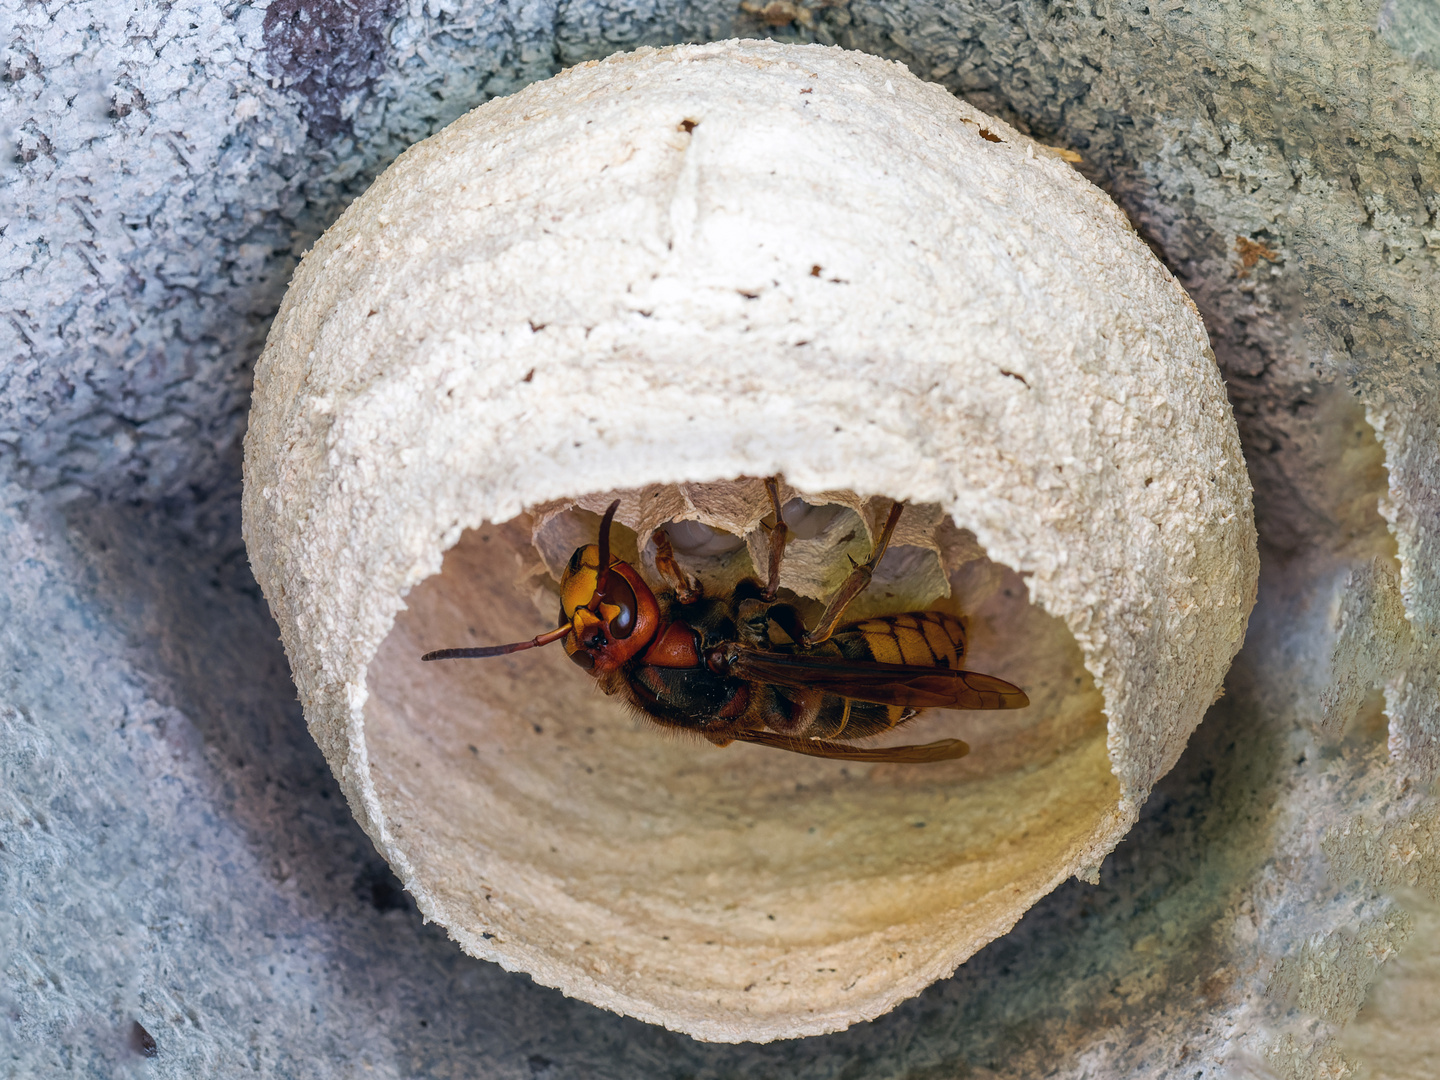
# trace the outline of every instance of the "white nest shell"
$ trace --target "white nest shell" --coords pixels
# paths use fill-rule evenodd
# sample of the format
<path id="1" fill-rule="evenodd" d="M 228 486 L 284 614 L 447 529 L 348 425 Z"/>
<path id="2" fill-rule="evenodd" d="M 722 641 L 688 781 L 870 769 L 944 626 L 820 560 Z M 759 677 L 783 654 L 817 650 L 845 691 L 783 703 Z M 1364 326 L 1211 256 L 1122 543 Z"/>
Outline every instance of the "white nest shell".
<path id="1" fill-rule="evenodd" d="M 1243 634 L 1258 578 L 1250 489 L 1227 399 L 1195 307 L 1113 204 L 1057 155 L 890 62 L 834 48 L 734 42 L 641 51 L 582 66 L 477 109 L 399 158 L 303 259 L 258 365 L 246 451 L 245 534 L 255 572 L 279 623 L 309 724 L 362 824 L 427 915 L 467 949 L 591 1002 L 716 1041 L 761 1040 L 831 1031 L 880 1013 L 954 969 L 1068 875 L 1092 876 L 1215 698 Z M 527 511 L 612 490 L 631 492 L 620 518 L 641 531 L 643 490 L 774 474 L 798 491 L 909 499 L 976 540 L 1018 600 L 972 616 L 972 636 L 1053 715 L 1091 716 L 1061 730 L 1024 714 L 949 714 L 977 749 L 956 766 L 844 766 L 742 745 L 719 750 L 640 729 L 554 649 L 469 665 L 419 665 L 420 648 L 520 639 L 548 626 L 530 600 L 545 580 Z M 944 564 L 963 602 L 963 558 Z"/>

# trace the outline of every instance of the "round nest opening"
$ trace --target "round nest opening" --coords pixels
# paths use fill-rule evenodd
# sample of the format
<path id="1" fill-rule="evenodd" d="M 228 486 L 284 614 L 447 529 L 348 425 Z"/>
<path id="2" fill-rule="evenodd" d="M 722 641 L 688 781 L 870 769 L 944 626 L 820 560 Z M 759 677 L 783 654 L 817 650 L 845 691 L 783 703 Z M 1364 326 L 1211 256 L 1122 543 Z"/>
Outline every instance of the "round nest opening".
<path id="1" fill-rule="evenodd" d="M 645 721 L 573 665 L 558 646 L 483 660 L 420 664 L 430 648 L 525 640 L 555 626 L 559 578 L 572 549 L 596 540 L 601 507 L 621 497 L 613 548 L 662 590 L 642 506 L 680 503 L 710 511 L 670 529 L 679 562 L 711 593 L 723 594 L 741 576 L 764 578 L 766 534 L 746 511 L 765 505 L 763 484 L 753 481 L 594 494 L 466 532 L 446 554 L 442 572 L 416 586 L 367 672 L 365 731 L 373 781 L 400 848 L 458 940 L 476 954 L 566 964 L 636 1003 L 663 992 L 666 1010 L 717 1028 L 729 1018 L 824 1027 L 879 1012 L 940 976 L 1013 924 L 1019 910 L 1077 869 L 1101 825 L 1117 816 L 1119 789 L 1107 755 L 1103 702 L 1064 623 L 1031 604 L 1021 575 L 987 559 L 974 539 L 933 506 L 910 506 L 871 587 L 849 606 L 847 620 L 928 609 L 960 616 L 968 632 L 966 666 L 1022 685 L 1032 704 L 1020 711 L 926 710 L 875 745 L 959 737 L 973 748 L 964 759 L 924 764 L 833 762 L 740 743 L 723 748 Z M 795 519 L 780 595 L 814 618 L 855 560 L 865 560 L 888 500 L 839 495 L 798 497 L 787 489 L 787 519 Z"/>

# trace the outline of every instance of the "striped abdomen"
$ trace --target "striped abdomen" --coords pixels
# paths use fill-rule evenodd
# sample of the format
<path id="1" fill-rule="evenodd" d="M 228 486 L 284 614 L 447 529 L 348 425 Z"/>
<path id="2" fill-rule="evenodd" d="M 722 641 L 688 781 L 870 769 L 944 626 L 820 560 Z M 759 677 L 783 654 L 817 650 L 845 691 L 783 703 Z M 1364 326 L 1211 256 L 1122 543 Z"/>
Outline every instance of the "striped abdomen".
<path id="1" fill-rule="evenodd" d="M 943 612 L 923 611 L 875 618 L 849 625 L 836 634 L 834 639 L 847 657 L 854 659 L 872 659 L 876 662 L 962 669 L 966 646 L 963 627 L 959 620 Z"/>
<path id="2" fill-rule="evenodd" d="M 850 660 L 956 669 L 962 669 L 966 648 L 964 629 L 959 619 L 933 610 L 872 618 L 843 627 L 819 651 L 829 653 L 830 647 Z M 877 734 L 895 727 L 914 715 L 915 709 L 850 700 L 827 695 L 812 732 L 819 737 L 851 739 Z"/>

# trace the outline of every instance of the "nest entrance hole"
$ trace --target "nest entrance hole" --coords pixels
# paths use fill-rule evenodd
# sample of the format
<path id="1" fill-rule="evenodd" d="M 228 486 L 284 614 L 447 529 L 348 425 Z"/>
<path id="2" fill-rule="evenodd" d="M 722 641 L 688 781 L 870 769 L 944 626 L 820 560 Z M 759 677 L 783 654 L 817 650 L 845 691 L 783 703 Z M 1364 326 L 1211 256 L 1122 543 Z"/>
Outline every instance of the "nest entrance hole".
<path id="1" fill-rule="evenodd" d="M 1018 893 L 1041 894 L 1116 807 L 1118 788 L 1108 761 L 1101 699 L 1064 624 L 1030 603 L 1021 575 L 988 560 L 973 539 L 932 506 L 909 508 L 875 585 L 856 604 L 857 617 L 923 606 L 962 616 L 970 639 L 967 667 L 1016 682 L 1033 704 L 1015 712 L 928 711 L 877 743 L 912 743 L 959 736 L 973 748 L 966 759 L 928 765 L 856 765 L 738 744 L 722 749 L 638 719 L 570 662 L 559 645 L 486 660 L 422 664 L 418 656 L 433 648 L 525 640 L 557 625 L 556 577 L 573 547 L 593 540 L 598 513 L 616 493 L 600 493 L 466 532 L 445 556 L 442 572 L 416 587 L 367 673 L 366 740 L 375 784 L 396 840 L 451 931 L 470 952 L 492 956 L 508 940 L 583 968 L 621 988 L 664 982 L 679 996 L 727 986 L 754 1009 L 779 1008 L 797 992 L 835 1003 L 877 977 L 872 951 L 881 939 L 896 963 L 941 975 L 1015 921 Z M 785 594 L 812 605 L 866 551 L 890 501 L 787 492 L 787 518 L 806 507 Z M 767 539 L 758 518 L 729 508 L 729 519 L 692 516 L 706 531 L 675 529 L 682 559 L 711 592 L 754 567 L 747 555 Z M 649 536 L 661 523 L 623 504 L 611 545 L 658 589 Z M 652 503 L 652 488 L 621 494 Z"/>

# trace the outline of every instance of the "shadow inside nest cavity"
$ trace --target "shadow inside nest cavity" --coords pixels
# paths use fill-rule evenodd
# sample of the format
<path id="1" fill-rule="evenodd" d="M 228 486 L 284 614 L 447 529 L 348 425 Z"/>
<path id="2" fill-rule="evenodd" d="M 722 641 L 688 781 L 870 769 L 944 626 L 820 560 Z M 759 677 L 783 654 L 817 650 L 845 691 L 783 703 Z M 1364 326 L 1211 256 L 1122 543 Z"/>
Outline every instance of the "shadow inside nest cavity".
<path id="1" fill-rule="evenodd" d="M 275 881 L 254 883 L 256 891 L 286 885 L 276 919 L 306 925 L 323 944 L 328 975 L 314 990 L 381 1026 L 404 1075 L 443 1074 L 461 1061 L 522 1069 L 519 1075 L 800 1076 L 1027 1074 L 1059 1063 L 1080 1046 L 1123 1028 L 1130 1041 L 1161 1020 L 1168 1004 L 1218 996 L 1238 975 L 1217 927 L 1264 856 L 1282 735 L 1258 722 L 1244 652 L 1231 674 L 1229 694 L 1210 711 L 1176 768 L 1158 784 L 1132 833 L 1103 867 L 1100 886 L 1067 881 L 955 974 L 880 1019 L 833 1035 L 760 1046 L 708 1045 L 582 1004 L 462 953 L 438 927 L 426 926 L 352 817 L 304 723 L 274 624 L 248 571 L 238 539 L 238 513 L 225 513 L 235 532 L 215 544 L 196 544 L 155 508 L 102 505 L 74 509 L 69 518 L 72 541 L 90 567 L 96 598 L 128 635 L 132 663 L 156 677 L 158 690 L 195 725 L 202 741 L 202 764 L 214 776 L 212 811 L 241 828 L 259 865 L 274 868 Z"/>

